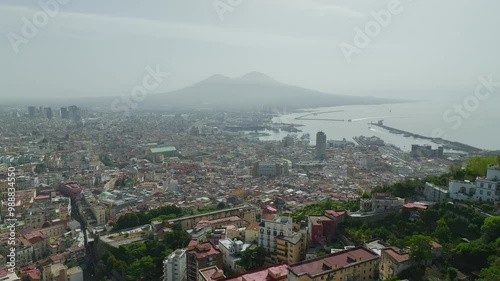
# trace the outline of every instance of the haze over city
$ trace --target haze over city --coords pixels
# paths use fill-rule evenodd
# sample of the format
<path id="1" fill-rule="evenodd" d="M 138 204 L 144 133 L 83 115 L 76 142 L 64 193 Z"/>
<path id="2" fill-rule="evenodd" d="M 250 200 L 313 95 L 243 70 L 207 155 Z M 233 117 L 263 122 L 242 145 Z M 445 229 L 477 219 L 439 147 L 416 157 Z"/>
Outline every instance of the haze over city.
<path id="1" fill-rule="evenodd" d="M 142 80 L 147 66 L 157 66 L 171 75 L 153 91 L 159 93 L 182 88 L 216 74 L 238 77 L 252 71 L 262 72 L 284 83 L 329 93 L 404 98 L 431 98 L 437 95 L 463 95 L 472 91 L 480 75 L 492 74 L 499 78 L 499 56 L 492 56 L 500 47 L 500 39 L 496 35 L 498 1 L 400 1 L 399 13 L 392 15 L 391 19 L 359 54 L 353 54 L 351 63 L 347 62 L 339 45 L 343 42 L 354 46 L 355 27 L 365 30 L 366 24 L 374 20 L 373 12 L 387 10 L 388 1 L 331 1 L 279 0 L 234 1 L 235 7 L 217 10 L 217 1 L 150 1 L 140 6 L 134 1 L 65 1 L 58 13 L 47 22 L 28 43 L 21 43 L 17 46 L 19 53 L 15 54 L 9 34 L 14 32 L 22 37 L 23 17 L 31 20 L 36 11 L 40 10 L 39 2 L 20 0 L 5 0 L 0 5 L 0 31 L 3 38 L 0 42 L 0 96 L 11 99 L 27 98 L 116 96 L 128 91 Z"/>
<path id="2" fill-rule="evenodd" d="M 500 281 L 500 113 L 499 0 L 350 0 L 1 0 L 0 11 L 0 280 L 21 281 L 486 281 Z"/>

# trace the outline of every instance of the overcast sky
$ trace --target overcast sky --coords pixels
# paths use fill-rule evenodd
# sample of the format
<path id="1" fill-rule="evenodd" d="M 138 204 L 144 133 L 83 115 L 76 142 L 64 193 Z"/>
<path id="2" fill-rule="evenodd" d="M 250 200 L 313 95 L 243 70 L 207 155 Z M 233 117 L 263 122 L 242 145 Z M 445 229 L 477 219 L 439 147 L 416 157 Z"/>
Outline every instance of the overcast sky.
<path id="1" fill-rule="evenodd" d="M 347 61 L 339 46 L 343 42 L 354 46 L 355 27 L 363 28 L 374 19 L 371 12 L 387 9 L 388 0 L 345 1 L 321 0 L 108 0 L 70 0 L 36 32 L 33 38 L 23 36 L 23 16 L 33 23 L 33 16 L 43 10 L 37 0 L 1 0 L 0 7 L 0 96 L 22 97 L 61 96 L 112 96 L 127 92 L 141 82 L 146 73 L 146 67 L 159 65 L 161 70 L 172 74 L 154 91 L 159 92 L 177 89 L 218 73 L 231 77 L 240 76 L 251 71 L 263 72 L 282 82 L 332 93 L 408 97 L 418 92 L 426 94 L 438 92 L 472 91 L 478 76 L 491 74 L 500 81 L 500 16 L 500 0 L 469 1 L 461 0 L 401 0 L 398 14 L 392 14 L 390 22 L 362 48 Z M 220 16 L 213 4 L 222 9 L 225 2 L 236 5 Z"/>

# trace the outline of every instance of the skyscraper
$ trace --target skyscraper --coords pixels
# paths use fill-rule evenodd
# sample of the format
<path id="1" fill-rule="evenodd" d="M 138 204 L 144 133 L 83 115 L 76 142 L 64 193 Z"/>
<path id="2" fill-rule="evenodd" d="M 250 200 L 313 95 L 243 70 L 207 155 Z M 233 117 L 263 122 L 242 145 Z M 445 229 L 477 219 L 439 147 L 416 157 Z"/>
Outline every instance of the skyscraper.
<path id="1" fill-rule="evenodd" d="M 35 117 L 37 112 L 37 108 L 34 106 L 29 106 L 28 109 L 28 115 L 30 118 L 34 118 Z"/>
<path id="2" fill-rule="evenodd" d="M 323 132 L 321 131 L 317 133 L 316 138 L 316 159 L 319 160 L 324 160 L 326 157 L 326 134 Z"/>
<path id="3" fill-rule="evenodd" d="M 61 107 L 60 114 L 62 119 L 69 119 L 69 113 L 67 108 L 65 107 Z"/>
<path id="4" fill-rule="evenodd" d="M 47 107 L 43 110 L 45 110 L 45 114 L 48 119 L 52 119 L 53 117 L 53 113 L 51 108 L 49 107 Z"/>

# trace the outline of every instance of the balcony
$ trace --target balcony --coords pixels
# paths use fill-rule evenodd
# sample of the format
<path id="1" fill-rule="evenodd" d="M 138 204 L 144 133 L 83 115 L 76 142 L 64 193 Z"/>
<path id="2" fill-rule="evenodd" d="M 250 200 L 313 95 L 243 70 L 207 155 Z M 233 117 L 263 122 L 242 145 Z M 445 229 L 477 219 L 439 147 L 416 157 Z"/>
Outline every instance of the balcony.
<path id="1" fill-rule="evenodd" d="M 276 253 L 279 255 L 286 256 L 287 254 L 288 253 L 284 250 L 276 249 Z"/>

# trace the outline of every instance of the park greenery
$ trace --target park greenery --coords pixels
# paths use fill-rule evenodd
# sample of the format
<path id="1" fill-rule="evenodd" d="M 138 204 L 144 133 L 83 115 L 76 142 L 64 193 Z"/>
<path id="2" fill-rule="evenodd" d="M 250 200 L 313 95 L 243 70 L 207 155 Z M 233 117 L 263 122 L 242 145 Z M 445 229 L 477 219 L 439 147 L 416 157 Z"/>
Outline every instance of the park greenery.
<path id="1" fill-rule="evenodd" d="M 319 216 L 324 215 L 325 210 L 347 210 L 354 211 L 359 210 L 359 202 L 355 201 L 341 202 L 343 201 L 332 201 L 328 199 L 319 203 L 307 205 L 301 209 L 291 212 L 290 215 L 294 220 L 296 222 L 305 221 L 310 216 Z"/>
<path id="2" fill-rule="evenodd" d="M 157 239 L 157 238 L 143 242 L 138 242 L 125 245 L 121 245 L 118 249 L 113 248 L 109 251 L 105 252 L 97 266 L 97 273 L 98 277 L 102 278 L 106 275 L 110 274 L 117 275 L 126 280 L 158 280 L 158 277 L 162 275 L 162 263 L 165 257 L 177 249 L 186 248 L 190 239 L 188 234 L 182 230 L 180 225 L 176 224 L 172 228 L 172 232 L 166 232 L 162 240 Z"/>

